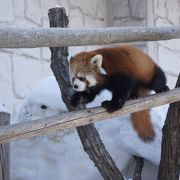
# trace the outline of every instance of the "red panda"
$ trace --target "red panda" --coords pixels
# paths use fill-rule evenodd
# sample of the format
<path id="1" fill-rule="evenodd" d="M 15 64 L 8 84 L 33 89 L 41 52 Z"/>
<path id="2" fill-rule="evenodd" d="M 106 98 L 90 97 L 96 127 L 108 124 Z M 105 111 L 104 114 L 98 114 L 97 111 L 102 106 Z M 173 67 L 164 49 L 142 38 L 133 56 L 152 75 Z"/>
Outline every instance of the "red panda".
<path id="1" fill-rule="evenodd" d="M 98 94 L 104 89 L 110 90 L 112 93 L 112 100 L 102 102 L 102 107 L 104 107 L 108 112 L 112 112 L 121 108 L 122 108 L 126 100 L 132 98 L 136 97 L 145 96 L 149 94 L 150 90 L 154 90 L 156 93 L 169 90 L 166 84 L 166 78 L 163 71 L 153 61 L 150 56 L 138 49 L 130 46 L 121 46 L 119 47 L 103 48 L 88 52 L 82 52 L 78 54 L 71 58 L 70 63 L 70 71 L 71 71 L 73 87 L 75 91 L 71 98 L 71 103 L 75 106 L 82 103 L 87 103 L 93 101 L 97 94 Z M 149 110 L 144 110 L 139 112 L 133 113 L 131 115 L 131 120 L 133 127 L 137 132 L 140 138 L 146 141 L 150 141 L 155 137 L 155 133 L 152 125 Z"/>

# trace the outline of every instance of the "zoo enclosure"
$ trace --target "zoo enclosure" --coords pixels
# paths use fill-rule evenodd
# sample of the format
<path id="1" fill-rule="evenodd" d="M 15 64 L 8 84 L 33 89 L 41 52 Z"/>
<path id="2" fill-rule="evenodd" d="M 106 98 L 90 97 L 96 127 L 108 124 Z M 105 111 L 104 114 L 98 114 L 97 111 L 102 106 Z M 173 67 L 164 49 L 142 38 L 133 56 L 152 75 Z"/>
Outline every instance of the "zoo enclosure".
<path id="1" fill-rule="evenodd" d="M 0 28 L 0 48 L 24 48 L 47 47 L 81 46 L 82 45 L 102 45 L 115 43 L 119 43 L 139 41 L 151 41 L 164 40 L 175 39 L 180 38 L 180 26 L 173 26 L 169 27 L 148 28 L 150 27 L 142 28 L 144 27 L 115 28 L 77 29 L 59 28 Z M 104 109 L 100 107 L 76 111 L 76 112 L 63 113 L 56 117 L 49 118 L 36 120 L 31 122 L 26 122 L 10 125 L 0 127 L 0 144 L 4 144 L 10 142 L 24 138 L 28 138 L 45 134 L 62 129 L 73 128 L 86 125 L 97 121 L 113 117 L 138 111 L 155 107 L 161 105 L 178 101 L 180 100 L 180 88 L 177 88 L 168 92 L 149 96 L 141 99 L 128 101 L 125 105 L 122 110 L 117 111 L 111 114 L 106 113 Z"/>

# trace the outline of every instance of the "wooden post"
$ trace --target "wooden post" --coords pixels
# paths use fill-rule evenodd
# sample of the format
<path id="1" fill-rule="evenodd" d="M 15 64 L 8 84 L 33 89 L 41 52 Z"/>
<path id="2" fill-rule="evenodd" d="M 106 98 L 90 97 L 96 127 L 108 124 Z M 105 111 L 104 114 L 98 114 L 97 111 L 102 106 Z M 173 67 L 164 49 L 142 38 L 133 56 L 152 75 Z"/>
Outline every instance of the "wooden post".
<path id="1" fill-rule="evenodd" d="M 134 156 L 136 163 L 136 165 L 134 171 L 133 180 L 142 180 L 141 176 L 143 167 L 144 165 L 144 159 L 143 158 L 138 156 Z"/>
<path id="2" fill-rule="evenodd" d="M 8 143 L 6 144 L 0 144 L 0 180 L 10 180 L 10 144 Z M 4 126 L 10 124 L 10 116 L 9 114 L 4 112 L 0 112 L 0 126 Z"/>
<path id="3" fill-rule="evenodd" d="M 180 26 L 171 26 L 167 27 L 122 27 L 100 28 L 69 28 L 71 29 L 65 28 L 41 28 L 43 27 L 34 28 L 0 27 L 0 48 L 24 48 L 47 47 L 59 47 L 70 46 L 101 45 L 117 43 L 121 43 L 147 41 L 167 40 L 180 38 Z"/>
<path id="4" fill-rule="evenodd" d="M 158 178 L 158 180 L 179 180 L 180 172 L 180 101 L 172 103 L 171 103 L 169 107 L 166 119 L 165 124 L 163 128 L 163 132 L 161 150 L 161 159 L 159 167 Z M 176 87 L 180 87 L 180 73 L 177 81 L 176 86 Z"/>
<path id="5" fill-rule="evenodd" d="M 88 125 L 80 127 L 79 128 L 78 126 L 77 131 L 83 145 L 84 149 L 88 154 L 90 158 L 94 163 L 105 180 L 124 180 L 124 179 L 110 155 L 107 151 L 93 123 Z M 67 58 L 68 54 L 68 48 L 66 47 L 54 47 L 56 48 L 50 47 L 51 53 L 51 67 L 54 74 L 61 90 L 63 100 L 65 103 L 69 111 L 71 111 L 75 110 L 70 103 L 70 96 L 71 96 L 73 92 L 69 77 L 69 70 L 68 72 L 69 67 Z M 68 17 L 66 16 L 66 12 L 64 8 L 52 8 L 51 10 L 50 8 L 48 15 L 49 15 L 50 25 L 52 27 L 62 27 L 64 28 L 68 26 Z M 85 107 L 79 107 L 79 109 L 83 108 Z"/>

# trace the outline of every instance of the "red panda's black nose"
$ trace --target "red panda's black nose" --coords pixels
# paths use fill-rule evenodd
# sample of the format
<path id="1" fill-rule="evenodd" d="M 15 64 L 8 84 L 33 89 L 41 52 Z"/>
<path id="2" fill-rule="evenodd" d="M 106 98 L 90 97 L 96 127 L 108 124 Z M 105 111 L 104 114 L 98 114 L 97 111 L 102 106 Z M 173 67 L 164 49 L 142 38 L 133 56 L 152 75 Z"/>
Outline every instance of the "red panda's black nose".
<path id="1" fill-rule="evenodd" d="M 76 85 L 74 85 L 74 89 L 77 89 L 79 87 Z"/>

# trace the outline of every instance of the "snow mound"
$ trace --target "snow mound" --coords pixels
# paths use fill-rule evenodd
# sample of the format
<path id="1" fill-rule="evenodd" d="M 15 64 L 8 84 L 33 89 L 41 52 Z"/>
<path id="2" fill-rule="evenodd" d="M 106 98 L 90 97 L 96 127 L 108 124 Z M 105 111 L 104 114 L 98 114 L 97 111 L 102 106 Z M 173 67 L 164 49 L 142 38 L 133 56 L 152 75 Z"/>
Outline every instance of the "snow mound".
<path id="1" fill-rule="evenodd" d="M 12 180 L 21 179 L 31 180 L 35 179 L 42 180 L 49 180 L 50 178 L 54 180 L 90 180 L 94 179 L 101 180 L 102 178 L 87 155 L 84 151 L 75 129 L 69 129 L 62 131 L 49 134 L 45 136 L 38 137 L 19 141 L 11 144 L 11 174 Z M 163 125 L 167 109 L 166 105 L 161 107 L 155 108 L 151 111 L 153 124 L 156 132 L 156 137 L 154 141 L 150 143 L 145 143 L 141 141 L 133 129 L 128 115 L 105 120 L 97 123 L 96 124 L 97 129 L 106 147 L 121 170 L 125 168 L 132 158 L 132 155 L 139 155 L 157 165 L 160 159 L 161 133 L 161 129 Z M 14 122 L 19 122 L 32 120 L 56 115 L 67 110 L 62 100 L 60 91 L 54 77 L 52 76 L 41 81 L 32 91 L 29 96 L 23 104 L 19 112 L 15 118 Z M 107 90 L 100 94 L 93 102 L 87 105 L 87 107 L 91 107 L 98 106 L 105 99 L 110 99 L 111 95 Z"/>
<path id="2" fill-rule="evenodd" d="M 3 103 L 0 103 L 0 112 L 2 112 L 9 113 L 8 109 L 6 107 Z"/>

